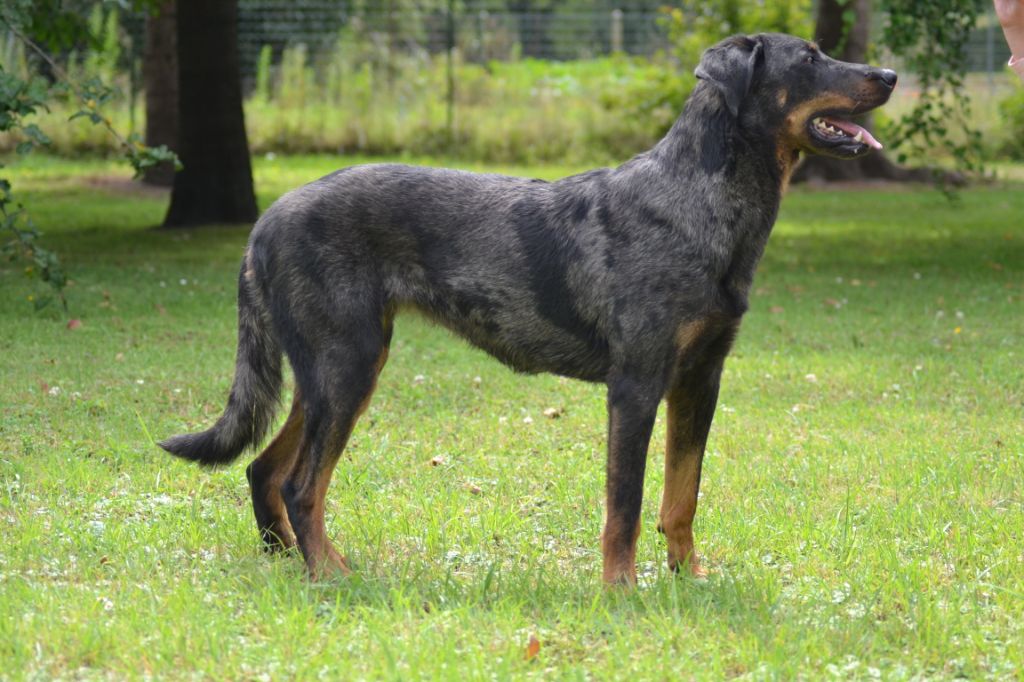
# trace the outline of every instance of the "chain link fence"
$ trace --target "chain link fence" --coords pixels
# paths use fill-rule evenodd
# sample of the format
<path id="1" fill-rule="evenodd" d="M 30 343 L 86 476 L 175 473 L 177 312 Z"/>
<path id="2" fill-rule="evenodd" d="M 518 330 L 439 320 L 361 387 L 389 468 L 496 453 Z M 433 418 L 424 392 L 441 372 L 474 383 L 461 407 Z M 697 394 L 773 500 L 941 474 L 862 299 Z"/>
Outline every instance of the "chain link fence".
<path id="1" fill-rule="evenodd" d="M 617 53 L 650 57 L 671 47 L 663 21 L 669 4 L 658 0 L 427 0 L 239 0 L 238 39 L 243 81 L 247 90 L 252 88 L 262 54 L 269 49 L 272 63 L 278 63 L 286 49 L 302 45 L 314 66 L 319 57 L 336 48 L 340 40 L 361 40 L 373 46 L 378 60 L 393 55 L 423 54 L 436 56 L 455 51 L 462 61 L 480 63 L 528 58 L 555 60 L 587 59 Z M 967 46 L 968 71 L 977 74 L 1002 72 L 1010 55 L 994 13 L 990 10 L 980 21 Z M 144 14 L 140 11 L 122 13 L 120 20 L 127 37 L 125 48 L 128 58 L 141 58 L 144 41 Z"/>
<path id="2" fill-rule="evenodd" d="M 371 154 L 459 152 L 494 161 L 621 158 L 648 144 L 675 119 L 686 93 L 685 80 L 670 60 L 644 59 L 672 49 L 662 0 L 288 0 L 239 0 L 238 42 L 250 140 L 255 150 L 290 152 L 356 151 Z M 89 21 L 102 29 L 104 49 L 60 55 L 80 75 L 96 75 L 122 93 L 107 109 L 131 131 L 141 125 L 142 61 L 145 38 L 145 13 L 97 5 Z M 1004 75 L 1009 52 L 993 12 L 983 16 L 967 47 L 968 78 L 965 86 L 983 111 L 980 120 L 998 119 L 1000 101 L 1017 85 Z M 104 150 L 110 141 L 76 127 L 53 126 L 67 137 L 59 148 L 69 152 Z M 0 35 L 0 61 L 6 66 L 33 69 L 31 55 L 22 55 L 17 40 Z M 915 95 L 913 74 L 904 73 L 901 92 L 909 102 Z M 642 59 L 607 59 L 610 54 L 634 55 Z M 900 63 L 879 57 L 900 70 Z M 67 111 L 53 113 L 66 121 Z"/>
<path id="3" fill-rule="evenodd" d="M 454 50 L 462 61 L 481 63 L 529 58 L 557 60 L 587 59 L 618 52 L 650 57 L 671 47 L 664 24 L 666 4 L 657 0 L 607 2 L 583 0 L 406 0 L 241 0 L 239 10 L 239 46 L 243 80 L 248 90 L 253 85 L 261 53 L 269 48 L 273 64 L 279 62 L 286 47 L 304 46 L 312 62 L 336 46 L 339 39 L 346 37 L 362 39 L 374 46 L 378 59 L 398 54 L 440 55 Z M 999 74 L 1010 55 L 993 11 L 981 19 L 967 46 L 968 71 L 975 74 Z"/>
<path id="4" fill-rule="evenodd" d="M 610 3 L 577 1 L 547 2 L 484 0 L 365 0 L 358 2 L 351 0 L 241 0 L 239 10 L 239 47 L 246 77 L 252 74 L 263 46 L 270 46 L 276 56 L 286 47 L 303 43 L 313 54 L 334 44 L 344 31 L 360 35 L 389 50 L 438 54 L 454 48 L 468 61 L 504 60 L 522 57 L 560 60 L 589 58 L 614 52 L 650 56 L 670 46 L 662 22 L 666 3 L 646 0 Z M 971 72 L 999 71 L 1010 56 L 993 13 L 986 14 L 967 46 Z"/>
<path id="5" fill-rule="evenodd" d="M 578 3 L 566 2 L 541 10 L 530 8 L 543 3 L 524 1 L 466 0 L 462 2 L 394 0 L 372 0 L 362 3 L 310 0 L 298 3 L 287 0 L 241 0 L 239 11 L 239 48 L 244 79 L 250 84 L 263 50 L 270 47 L 275 63 L 286 48 L 303 44 L 314 62 L 318 54 L 331 49 L 340 38 L 361 39 L 374 45 L 380 55 L 400 53 L 439 55 L 456 49 L 462 60 L 481 63 L 526 58 L 562 60 L 591 58 L 616 52 L 648 56 L 670 47 L 661 21 L 660 3 L 640 0 L 622 8 L 610 5 L 605 9 L 581 9 Z"/>

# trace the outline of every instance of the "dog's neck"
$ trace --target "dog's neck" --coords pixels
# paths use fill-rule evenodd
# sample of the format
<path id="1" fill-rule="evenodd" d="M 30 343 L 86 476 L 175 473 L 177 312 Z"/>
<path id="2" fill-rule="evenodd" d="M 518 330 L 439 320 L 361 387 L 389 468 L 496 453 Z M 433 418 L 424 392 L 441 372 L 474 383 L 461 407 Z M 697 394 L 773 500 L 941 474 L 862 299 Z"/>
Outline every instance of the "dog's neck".
<path id="1" fill-rule="evenodd" d="M 742 110 L 739 117 L 735 117 L 727 110 L 721 97 L 713 87 L 699 80 L 681 114 L 664 138 L 652 149 L 651 154 L 669 169 L 699 168 L 710 177 L 719 176 L 731 185 L 739 177 L 756 181 L 760 189 L 770 190 L 773 185 L 779 194 L 784 182 L 784 169 L 776 163 L 764 163 L 768 159 L 776 159 L 775 135 L 764 122 L 744 120 Z"/>
<path id="2" fill-rule="evenodd" d="M 659 173 L 671 183 L 688 188 L 687 195 L 714 208 L 710 212 L 694 211 L 692 206 L 678 205 L 678 220 L 683 224 L 692 221 L 694 215 L 718 216 L 702 228 L 715 234 L 727 262 L 720 264 L 729 269 L 728 277 L 734 288 L 745 296 L 775 220 L 793 160 L 790 154 L 788 166 L 781 163 L 776 142 L 777 135 L 770 128 L 771 122 L 735 118 L 726 109 L 720 95 L 708 84 L 699 82 L 682 113 L 667 134 L 646 156 L 656 164 Z M 736 207 L 726 212 L 722 207 Z"/>

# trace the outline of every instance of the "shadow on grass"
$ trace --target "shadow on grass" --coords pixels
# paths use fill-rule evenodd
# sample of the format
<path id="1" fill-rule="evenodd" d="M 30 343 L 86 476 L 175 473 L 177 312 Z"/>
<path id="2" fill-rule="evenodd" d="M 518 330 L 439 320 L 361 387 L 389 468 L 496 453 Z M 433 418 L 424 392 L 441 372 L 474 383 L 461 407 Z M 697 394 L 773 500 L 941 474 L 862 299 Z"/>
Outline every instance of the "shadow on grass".
<path id="1" fill-rule="evenodd" d="M 252 574 L 241 579 L 255 589 L 266 589 L 273 597 L 310 605 L 319 619 L 331 620 L 358 609 L 426 615 L 441 613 L 524 613 L 540 622 L 578 622 L 610 632 L 642 622 L 680 623 L 692 627 L 708 622 L 767 641 L 774 636 L 780 589 L 773 575 L 761 573 L 716 574 L 703 581 L 673 574 L 664 567 L 636 588 L 605 587 L 598 579 L 599 559 L 593 561 L 593 571 L 558 571 L 542 564 L 515 566 L 494 562 L 471 574 L 420 562 L 377 562 L 356 563 L 352 575 L 315 582 L 308 581 L 300 555 L 294 550 L 264 557 L 262 570 L 252 565 Z M 260 574 L 259 583 L 251 578 Z"/>

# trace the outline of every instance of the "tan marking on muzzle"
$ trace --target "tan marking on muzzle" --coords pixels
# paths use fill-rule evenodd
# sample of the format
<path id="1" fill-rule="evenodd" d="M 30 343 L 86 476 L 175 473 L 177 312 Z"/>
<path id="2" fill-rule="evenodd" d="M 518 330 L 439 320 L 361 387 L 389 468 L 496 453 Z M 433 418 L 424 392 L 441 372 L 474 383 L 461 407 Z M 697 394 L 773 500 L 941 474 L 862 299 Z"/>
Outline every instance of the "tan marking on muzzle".
<path id="1" fill-rule="evenodd" d="M 840 93 L 829 92 L 815 98 L 803 102 L 795 106 L 786 116 L 781 136 L 784 142 L 793 142 L 806 140 L 806 125 L 811 117 L 819 112 L 832 109 L 840 109 L 853 110 L 860 103 L 847 95 Z"/>
<path id="2" fill-rule="evenodd" d="M 776 155 L 782 177 L 782 188 L 784 192 L 788 184 L 789 178 L 795 166 L 799 151 L 809 146 L 810 142 L 807 136 L 807 125 L 811 117 L 820 112 L 833 109 L 852 110 L 858 105 L 857 101 L 845 94 L 829 92 L 820 96 L 800 103 L 787 113 L 779 134 Z"/>

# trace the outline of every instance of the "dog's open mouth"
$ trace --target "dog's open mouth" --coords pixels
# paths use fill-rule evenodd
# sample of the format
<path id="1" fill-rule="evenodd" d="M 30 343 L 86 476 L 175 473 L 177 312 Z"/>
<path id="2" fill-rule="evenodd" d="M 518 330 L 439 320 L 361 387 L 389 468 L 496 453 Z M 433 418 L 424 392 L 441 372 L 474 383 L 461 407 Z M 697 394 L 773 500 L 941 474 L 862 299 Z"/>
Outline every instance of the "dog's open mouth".
<path id="1" fill-rule="evenodd" d="M 832 116 L 821 115 L 812 118 L 808 125 L 811 139 L 819 153 L 823 153 L 844 156 L 855 156 L 869 149 L 881 150 L 883 146 L 870 132 L 858 124 Z"/>

